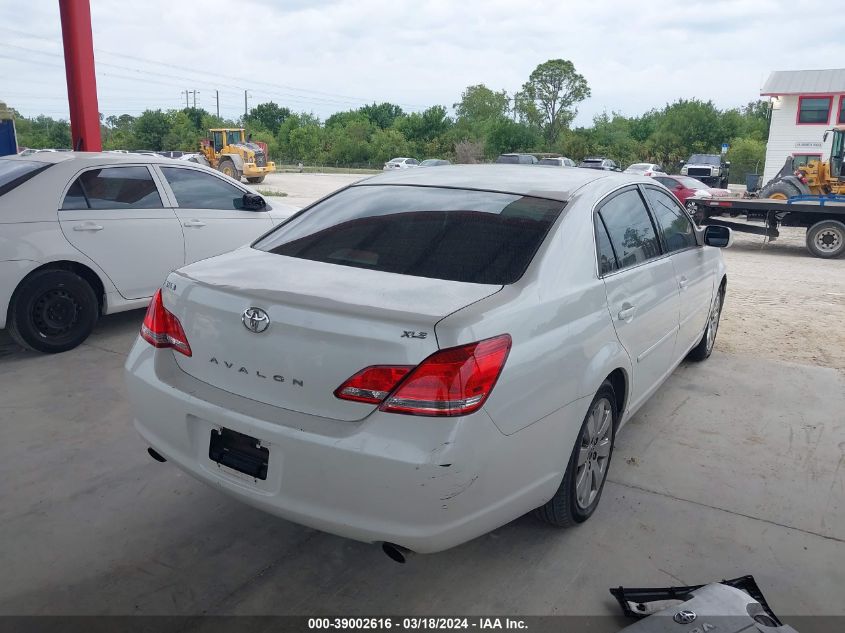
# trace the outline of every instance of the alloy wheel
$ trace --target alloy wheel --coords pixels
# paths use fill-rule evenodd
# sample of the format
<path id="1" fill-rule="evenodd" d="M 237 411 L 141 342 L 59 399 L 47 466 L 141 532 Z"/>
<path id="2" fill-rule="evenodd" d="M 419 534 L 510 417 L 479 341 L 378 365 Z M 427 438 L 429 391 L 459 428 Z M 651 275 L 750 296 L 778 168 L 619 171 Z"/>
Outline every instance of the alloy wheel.
<path id="1" fill-rule="evenodd" d="M 613 420 L 612 407 L 610 401 L 603 397 L 594 403 L 587 418 L 580 440 L 577 461 L 577 469 L 575 479 L 575 491 L 576 501 L 579 507 L 584 510 L 588 509 L 595 499 L 601 489 L 607 473 L 612 444 Z"/>

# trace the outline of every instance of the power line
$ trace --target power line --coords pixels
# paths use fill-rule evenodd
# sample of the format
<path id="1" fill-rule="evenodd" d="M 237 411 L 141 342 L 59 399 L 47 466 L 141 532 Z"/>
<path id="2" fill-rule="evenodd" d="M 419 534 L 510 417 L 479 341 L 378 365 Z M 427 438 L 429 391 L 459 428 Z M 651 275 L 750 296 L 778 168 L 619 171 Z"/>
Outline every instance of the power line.
<path id="1" fill-rule="evenodd" d="M 278 89 L 340 98 L 338 99 L 325 99 L 313 98 L 314 102 L 357 104 L 375 102 L 375 99 L 368 99 L 335 93 L 320 91 L 259 80 L 222 74 L 217 72 L 207 71 L 171 63 L 154 61 L 126 54 L 95 48 L 95 52 L 133 60 L 148 64 L 169 67 L 195 73 L 233 80 L 239 82 L 244 81 L 251 85 L 263 85 Z M 0 29 L 41 40 L 54 42 L 55 40 L 24 31 L 0 25 Z M 426 107 L 419 104 L 413 104 L 397 102 L 398 105 L 414 108 L 422 108 Z M 162 73 L 138 69 L 130 69 L 139 72 L 144 72 L 164 76 Z M 42 52 L 13 45 L 5 44 L 31 52 L 46 54 Z M 45 53 L 61 57 L 63 55 L 56 53 Z M 113 66 L 107 62 L 96 62 Z"/>

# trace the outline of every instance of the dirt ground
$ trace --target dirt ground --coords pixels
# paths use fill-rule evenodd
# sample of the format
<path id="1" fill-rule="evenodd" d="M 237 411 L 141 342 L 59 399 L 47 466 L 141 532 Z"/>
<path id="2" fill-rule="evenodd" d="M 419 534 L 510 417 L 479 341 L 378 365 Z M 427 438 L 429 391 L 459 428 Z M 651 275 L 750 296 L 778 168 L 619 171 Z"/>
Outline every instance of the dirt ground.
<path id="1" fill-rule="evenodd" d="M 724 251 L 728 272 L 728 291 L 717 341 L 716 348 L 728 353 L 834 368 L 845 371 L 845 259 L 825 260 L 811 256 L 804 246 L 805 229 L 782 227 L 780 237 L 774 242 L 766 243 L 763 236 L 736 233 L 733 247 Z"/>

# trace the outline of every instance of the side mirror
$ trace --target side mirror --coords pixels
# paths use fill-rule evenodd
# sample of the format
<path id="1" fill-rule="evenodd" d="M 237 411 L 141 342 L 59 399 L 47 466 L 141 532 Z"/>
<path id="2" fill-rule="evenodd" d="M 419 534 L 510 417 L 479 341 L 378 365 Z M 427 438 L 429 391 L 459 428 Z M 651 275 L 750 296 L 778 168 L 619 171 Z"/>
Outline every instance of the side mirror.
<path id="1" fill-rule="evenodd" d="M 257 211 L 262 210 L 266 207 L 266 202 L 260 195 L 252 193 L 245 193 L 242 198 L 242 208 L 245 210 Z"/>
<path id="2" fill-rule="evenodd" d="M 725 165 L 726 167 L 730 167 L 731 163 L 730 161 L 725 161 Z"/>
<path id="3" fill-rule="evenodd" d="M 733 243 L 733 234 L 731 229 L 727 227 L 718 225 L 709 225 L 705 228 L 704 235 L 704 243 L 709 246 L 721 248 L 727 248 Z"/>
<path id="4" fill-rule="evenodd" d="M 686 164 L 686 161 L 684 160 L 678 160 L 679 166 L 682 166 Z"/>

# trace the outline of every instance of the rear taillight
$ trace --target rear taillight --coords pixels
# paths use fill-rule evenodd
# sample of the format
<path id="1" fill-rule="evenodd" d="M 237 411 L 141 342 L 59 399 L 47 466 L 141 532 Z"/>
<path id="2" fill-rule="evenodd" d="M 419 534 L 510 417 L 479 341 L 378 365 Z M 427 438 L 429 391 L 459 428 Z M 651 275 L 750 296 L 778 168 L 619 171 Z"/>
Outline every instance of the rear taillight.
<path id="1" fill-rule="evenodd" d="M 157 290 L 149 305 L 140 330 L 141 337 L 156 348 L 171 348 L 187 356 L 192 356 L 192 352 L 183 329 L 177 317 L 167 310 L 163 305 L 161 290 Z"/>
<path id="2" fill-rule="evenodd" d="M 334 392 L 337 398 L 367 403 L 378 404 L 384 400 L 402 378 L 412 370 L 414 366 L 371 366 L 360 371 L 349 379 Z"/>
<path id="3" fill-rule="evenodd" d="M 371 366 L 354 375 L 334 392 L 338 398 L 371 403 L 381 403 L 379 410 L 396 413 L 432 416 L 455 416 L 469 414 L 479 409 L 489 396 L 500 375 L 511 346 L 511 337 L 506 334 L 478 342 L 438 351 L 427 358 L 415 368 L 404 366 Z"/>

